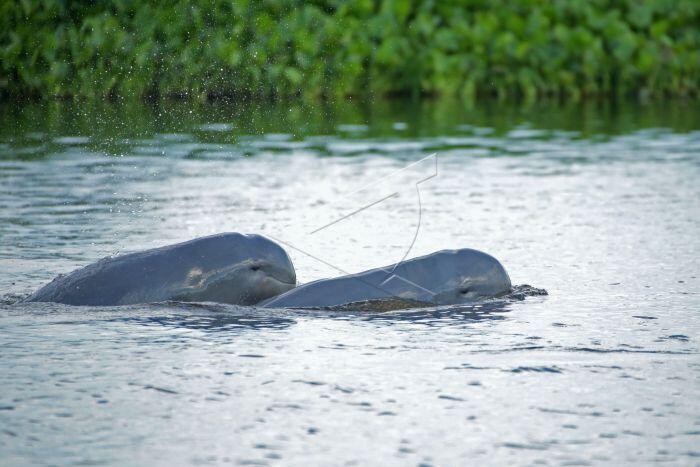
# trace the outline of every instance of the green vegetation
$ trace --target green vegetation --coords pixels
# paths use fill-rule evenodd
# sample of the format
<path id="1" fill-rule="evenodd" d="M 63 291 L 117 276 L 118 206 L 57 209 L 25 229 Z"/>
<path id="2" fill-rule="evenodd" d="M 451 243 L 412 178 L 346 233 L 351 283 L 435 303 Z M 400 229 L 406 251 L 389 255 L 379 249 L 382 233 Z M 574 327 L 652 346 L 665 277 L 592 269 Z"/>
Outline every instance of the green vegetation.
<path id="1" fill-rule="evenodd" d="M 336 98 L 361 95 L 434 94 L 472 98 L 483 95 L 535 97 L 545 95 L 578 97 L 590 95 L 700 95 L 700 1 L 696 0 L 285 0 L 214 0 L 176 1 L 0 0 L 0 93 L 6 96 L 180 96 L 211 97 L 231 95 L 284 98 L 293 96 Z"/>

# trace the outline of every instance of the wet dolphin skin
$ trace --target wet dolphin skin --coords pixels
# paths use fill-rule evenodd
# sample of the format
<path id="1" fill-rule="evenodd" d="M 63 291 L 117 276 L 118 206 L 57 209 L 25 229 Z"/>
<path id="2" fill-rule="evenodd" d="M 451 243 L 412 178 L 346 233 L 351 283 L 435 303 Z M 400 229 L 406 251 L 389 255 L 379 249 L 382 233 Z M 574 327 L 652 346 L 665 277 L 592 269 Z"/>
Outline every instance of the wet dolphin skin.
<path id="1" fill-rule="evenodd" d="M 208 301 L 244 305 L 251 305 L 292 289 L 296 284 L 295 270 L 287 254 L 279 245 L 260 235 L 248 235 L 237 233 L 222 233 L 168 246 L 106 258 L 65 275 L 58 277 L 29 297 L 25 301 L 54 302 L 77 305 L 107 306 L 154 302 L 169 300 L 194 301 Z"/>
<path id="2" fill-rule="evenodd" d="M 428 255 L 404 261 L 398 264 L 340 277 L 315 281 L 298 287 L 290 291 L 261 303 L 262 306 L 283 308 L 330 307 L 356 302 L 378 300 L 394 300 L 399 299 L 438 305 L 475 302 L 480 299 L 495 297 L 506 294 L 511 291 L 511 281 L 503 266 L 493 257 L 485 253 L 471 249 L 460 249 L 456 250 L 444 250 Z"/>

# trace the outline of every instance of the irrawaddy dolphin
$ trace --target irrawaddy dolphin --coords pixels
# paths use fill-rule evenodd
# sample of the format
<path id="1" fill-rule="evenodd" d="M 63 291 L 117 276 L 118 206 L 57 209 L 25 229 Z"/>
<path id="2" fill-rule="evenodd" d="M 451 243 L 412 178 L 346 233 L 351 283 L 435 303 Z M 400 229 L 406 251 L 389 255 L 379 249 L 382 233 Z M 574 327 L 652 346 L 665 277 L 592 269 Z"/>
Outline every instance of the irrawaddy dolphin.
<path id="1" fill-rule="evenodd" d="M 333 308 L 355 303 L 363 303 L 380 301 L 397 303 L 403 308 L 420 305 L 442 305 L 474 302 L 481 299 L 501 296 L 511 292 L 511 281 L 503 266 L 491 255 L 472 249 L 445 250 L 392 265 L 355 274 L 310 282 L 258 304 L 265 307 L 284 308 Z M 375 308 L 390 308 L 380 306 Z"/>
<path id="2" fill-rule="evenodd" d="M 173 300 L 184 301 L 209 301 L 242 305 L 251 305 L 292 289 L 296 284 L 295 270 L 287 254 L 280 246 L 263 236 L 234 233 L 222 233 L 168 246 L 106 258 L 65 275 L 58 277 L 26 299 L 26 301 L 63 303 L 73 305 L 112 306 Z"/>

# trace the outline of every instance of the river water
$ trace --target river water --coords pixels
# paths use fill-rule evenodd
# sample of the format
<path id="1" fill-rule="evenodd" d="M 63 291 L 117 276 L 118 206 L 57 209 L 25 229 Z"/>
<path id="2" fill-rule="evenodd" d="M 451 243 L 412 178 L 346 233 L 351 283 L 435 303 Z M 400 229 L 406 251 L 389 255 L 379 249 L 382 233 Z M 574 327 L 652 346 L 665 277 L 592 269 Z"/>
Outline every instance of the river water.
<path id="1" fill-rule="evenodd" d="M 697 466 L 700 459 L 700 111 L 693 103 L 552 105 L 527 106 L 492 103 L 474 106 L 438 101 L 417 104 L 396 101 L 328 106 L 203 104 L 1 104 L 0 124 L 0 464 L 164 465 L 187 464 L 320 465 L 638 464 L 656 461 Z M 224 231 L 261 233 L 284 242 L 302 282 L 384 265 L 441 249 L 468 247 L 488 252 L 502 261 L 513 282 L 546 289 L 550 295 L 476 305 L 375 313 L 272 310 L 209 304 L 163 304 L 100 308 L 17 302 L 55 276 L 112 254 L 154 247 Z"/>

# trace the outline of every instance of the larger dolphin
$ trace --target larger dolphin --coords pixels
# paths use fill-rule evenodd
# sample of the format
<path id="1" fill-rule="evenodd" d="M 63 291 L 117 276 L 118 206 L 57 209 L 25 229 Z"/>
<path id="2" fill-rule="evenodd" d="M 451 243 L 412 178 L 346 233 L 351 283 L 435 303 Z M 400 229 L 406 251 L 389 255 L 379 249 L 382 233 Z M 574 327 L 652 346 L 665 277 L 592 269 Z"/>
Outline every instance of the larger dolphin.
<path id="1" fill-rule="evenodd" d="M 222 233 L 168 246 L 103 259 L 66 275 L 58 277 L 29 297 L 27 301 L 56 302 L 74 305 L 108 306 L 155 302 L 169 300 L 192 301 L 209 301 L 243 305 L 251 305 L 292 289 L 296 284 L 295 270 L 287 254 L 279 245 L 260 235 L 247 235 L 236 233 Z"/>
<path id="2" fill-rule="evenodd" d="M 260 303 L 263 307 L 286 308 L 319 308 L 336 307 L 361 302 L 391 301 L 399 304 L 400 307 L 407 307 L 412 304 L 435 305 L 466 303 L 507 294 L 511 291 L 511 281 L 503 266 L 493 257 L 485 253 L 471 249 L 445 250 L 399 263 L 395 265 L 374 269 L 356 274 L 311 282 Z"/>

